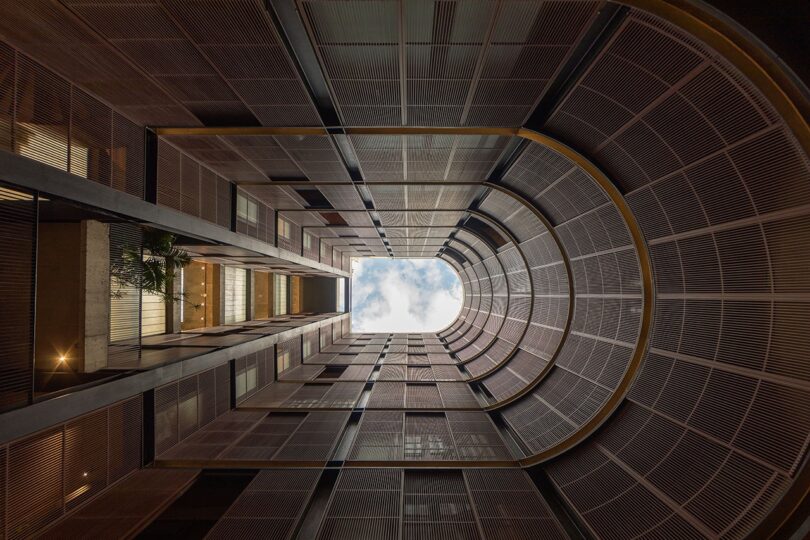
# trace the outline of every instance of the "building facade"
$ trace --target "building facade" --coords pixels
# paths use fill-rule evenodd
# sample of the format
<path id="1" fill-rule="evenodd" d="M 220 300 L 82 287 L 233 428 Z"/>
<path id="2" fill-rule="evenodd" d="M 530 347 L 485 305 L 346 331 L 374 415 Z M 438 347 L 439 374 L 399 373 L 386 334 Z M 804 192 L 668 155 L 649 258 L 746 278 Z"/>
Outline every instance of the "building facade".
<path id="1" fill-rule="evenodd" d="M 761 15 L 749 2 L 524 0 L 162 0 L 134 2 L 32 0 L 3 3 L 0 23 L 0 538 L 155 537 L 330 539 L 803 538 L 808 532 L 810 409 L 810 108 L 801 53 L 807 6 Z M 351 260 L 357 257 L 440 257 L 458 273 L 464 288 L 463 310 L 450 326 L 433 334 L 359 334 L 351 331 Z"/>

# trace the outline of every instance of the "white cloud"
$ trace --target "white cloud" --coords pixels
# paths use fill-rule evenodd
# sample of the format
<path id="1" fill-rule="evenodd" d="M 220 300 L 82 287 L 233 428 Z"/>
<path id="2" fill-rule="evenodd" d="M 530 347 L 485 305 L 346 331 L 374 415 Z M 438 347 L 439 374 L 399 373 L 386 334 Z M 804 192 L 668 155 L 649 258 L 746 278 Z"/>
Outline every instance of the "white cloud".
<path id="1" fill-rule="evenodd" d="M 460 311 L 463 298 L 462 286 L 455 273 L 446 263 L 438 259 L 360 259 L 353 265 L 352 296 L 352 330 L 356 332 L 436 332 L 451 324 Z"/>

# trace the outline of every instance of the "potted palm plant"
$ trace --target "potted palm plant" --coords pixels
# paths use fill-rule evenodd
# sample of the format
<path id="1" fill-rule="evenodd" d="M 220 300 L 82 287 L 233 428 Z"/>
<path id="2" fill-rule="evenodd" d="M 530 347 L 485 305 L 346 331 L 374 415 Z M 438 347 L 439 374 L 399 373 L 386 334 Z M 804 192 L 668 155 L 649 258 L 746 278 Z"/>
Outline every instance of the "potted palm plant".
<path id="1" fill-rule="evenodd" d="M 119 298 L 126 294 L 126 290 L 140 290 L 160 297 L 166 305 L 168 320 L 170 320 L 174 302 L 185 301 L 185 294 L 175 291 L 174 281 L 179 271 L 191 262 L 191 258 L 187 252 L 175 246 L 176 236 L 163 231 L 149 229 L 144 231 L 141 246 L 123 246 L 120 258 L 111 262 L 110 271 L 112 282 L 111 293 L 113 297 Z"/>

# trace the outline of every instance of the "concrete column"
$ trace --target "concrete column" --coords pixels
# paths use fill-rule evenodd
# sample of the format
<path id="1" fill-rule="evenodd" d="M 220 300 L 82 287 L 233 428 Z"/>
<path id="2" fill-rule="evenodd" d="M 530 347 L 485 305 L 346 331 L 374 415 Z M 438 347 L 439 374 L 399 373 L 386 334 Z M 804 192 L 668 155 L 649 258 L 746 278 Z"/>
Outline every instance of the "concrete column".
<path id="1" fill-rule="evenodd" d="M 109 228 L 107 224 L 91 220 L 78 223 L 42 223 L 39 228 L 37 278 L 36 369 L 47 371 L 60 368 L 65 364 L 77 372 L 92 372 L 106 367 L 109 336 L 110 304 L 109 255 Z"/>
<path id="2" fill-rule="evenodd" d="M 84 329 L 83 336 L 84 372 L 93 372 L 107 367 L 107 352 L 109 340 L 110 304 L 109 228 L 107 224 L 92 220 L 81 221 L 81 265 L 83 320 Z"/>

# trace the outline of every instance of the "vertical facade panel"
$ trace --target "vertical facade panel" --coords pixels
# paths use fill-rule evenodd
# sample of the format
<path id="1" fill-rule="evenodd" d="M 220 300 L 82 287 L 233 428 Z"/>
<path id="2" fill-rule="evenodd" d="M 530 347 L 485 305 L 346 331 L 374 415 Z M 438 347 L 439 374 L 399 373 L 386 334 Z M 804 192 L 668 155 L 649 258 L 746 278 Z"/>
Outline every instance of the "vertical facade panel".
<path id="1" fill-rule="evenodd" d="M 33 383 L 34 293 L 37 214 L 36 201 L 32 195 L 0 187 L 0 297 L 0 318 L 4 322 L 0 327 L 0 411 L 27 404 L 32 399 Z"/>

